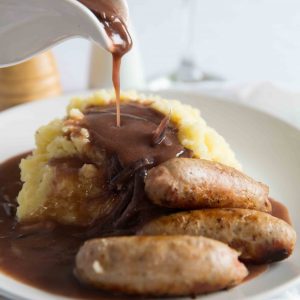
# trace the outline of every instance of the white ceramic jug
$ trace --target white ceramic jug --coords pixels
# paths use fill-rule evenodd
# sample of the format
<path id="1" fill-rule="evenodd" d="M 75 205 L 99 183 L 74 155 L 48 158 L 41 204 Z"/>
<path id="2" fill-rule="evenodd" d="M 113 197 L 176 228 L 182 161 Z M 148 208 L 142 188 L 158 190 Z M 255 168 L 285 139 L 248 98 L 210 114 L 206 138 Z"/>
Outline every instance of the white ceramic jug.
<path id="1" fill-rule="evenodd" d="M 102 47 L 107 50 L 111 48 L 111 41 L 104 30 L 102 25 L 92 12 L 86 7 L 76 0 L 0 0 L 0 67 L 10 66 L 28 59 L 40 52 L 45 50 L 62 41 L 77 36 L 92 40 Z M 123 18 L 127 20 L 128 10 L 126 0 L 108 0 L 113 2 L 123 14 Z"/>

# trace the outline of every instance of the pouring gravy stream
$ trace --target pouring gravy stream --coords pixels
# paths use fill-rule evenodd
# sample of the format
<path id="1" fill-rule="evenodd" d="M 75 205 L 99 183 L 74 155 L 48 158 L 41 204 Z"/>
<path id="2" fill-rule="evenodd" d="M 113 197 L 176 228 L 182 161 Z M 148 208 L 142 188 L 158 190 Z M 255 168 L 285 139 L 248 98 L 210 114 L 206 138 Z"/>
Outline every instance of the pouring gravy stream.
<path id="1" fill-rule="evenodd" d="M 112 44 L 110 51 L 112 54 L 113 60 L 113 64 L 112 79 L 116 97 L 116 123 L 117 127 L 121 127 L 120 99 L 120 70 L 122 57 L 132 48 L 132 40 L 127 27 L 126 22 L 126 17 L 122 11 L 122 8 L 118 5 L 119 1 L 95 0 L 80 0 L 81 3 L 88 7 L 102 24 L 108 36 L 111 40 Z"/>

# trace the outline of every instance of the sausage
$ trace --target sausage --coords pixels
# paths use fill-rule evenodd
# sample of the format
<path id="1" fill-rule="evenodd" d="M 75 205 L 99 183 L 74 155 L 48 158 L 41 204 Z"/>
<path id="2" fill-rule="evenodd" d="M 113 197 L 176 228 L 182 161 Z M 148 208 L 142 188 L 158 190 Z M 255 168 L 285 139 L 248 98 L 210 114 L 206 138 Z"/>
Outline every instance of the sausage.
<path id="1" fill-rule="evenodd" d="M 257 211 L 245 209 L 207 209 L 195 211 L 177 213 L 162 217 L 152 221 L 144 226 L 139 233 L 142 235 L 182 235 L 204 236 L 224 242 L 241 253 L 240 259 L 245 262 L 257 263 L 267 263 L 281 260 L 289 256 L 292 252 L 294 248 L 296 239 L 296 232 L 291 226 L 282 220 L 274 217 L 269 214 Z"/>
<path id="2" fill-rule="evenodd" d="M 142 296 L 175 296 L 192 295 L 210 292 L 230 287 L 239 283 L 247 276 L 248 272 L 246 268 L 238 259 L 238 253 L 223 243 L 203 237 L 179 236 L 130 236 L 126 237 L 119 237 L 101 238 L 87 241 L 77 253 L 75 274 L 81 282 L 104 290 Z"/>
<path id="3" fill-rule="evenodd" d="M 150 200 L 155 204 L 166 207 L 184 209 L 215 208 L 247 208 L 267 212 L 271 212 L 271 205 L 268 199 L 269 188 L 265 184 L 258 182 L 235 169 L 218 163 L 201 159 L 181 158 L 176 158 L 167 161 L 151 169 L 145 179 L 145 190 Z"/>

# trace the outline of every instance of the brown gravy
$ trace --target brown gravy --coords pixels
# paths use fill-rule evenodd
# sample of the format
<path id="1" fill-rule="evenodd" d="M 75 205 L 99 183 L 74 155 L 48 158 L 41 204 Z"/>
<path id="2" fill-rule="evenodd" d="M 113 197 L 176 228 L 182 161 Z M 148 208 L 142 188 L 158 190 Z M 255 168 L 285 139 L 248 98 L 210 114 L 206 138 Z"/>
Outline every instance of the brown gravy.
<path id="1" fill-rule="evenodd" d="M 116 97 L 116 123 L 119 128 L 121 125 L 120 102 L 120 69 L 122 57 L 132 48 L 132 40 L 127 27 L 123 14 L 116 5 L 117 1 L 99 0 L 78 0 L 90 9 L 102 24 L 108 36 L 112 42 L 112 47 L 109 51 L 112 53 L 113 61 L 113 66 L 112 79 Z"/>
<path id="2" fill-rule="evenodd" d="M 80 229 L 70 228 L 49 223 L 19 226 L 14 218 L 16 207 L 16 198 L 21 186 L 19 164 L 21 159 L 27 156 L 27 153 L 10 159 L 0 165 L 0 270 L 10 276 L 22 282 L 49 292 L 74 298 L 95 299 L 113 299 L 111 295 L 106 295 L 99 291 L 88 288 L 80 285 L 73 275 L 74 258 L 79 247 L 84 242 L 84 238 L 80 237 Z"/>
<path id="3" fill-rule="evenodd" d="M 0 165 L 0 270 L 6 274 L 22 282 L 49 292 L 75 298 L 94 299 L 125 299 L 127 297 L 108 294 L 82 286 L 76 279 L 73 274 L 74 258 L 80 245 L 85 241 L 81 234 L 82 229 L 69 227 L 51 223 L 24 225 L 20 226 L 15 220 L 16 200 L 17 195 L 22 185 L 20 178 L 19 163 L 22 157 L 26 157 L 28 153 L 11 158 Z M 287 208 L 276 201 L 271 199 L 274 208 L 273 213 L 276 216 L 281 218 L 290 223 L 290 220 Z M 249 266 L 250 274 L 246 280 L 251 279 L 266 270 L 268 266 Z M 131 296 L 126 299 L 132 299 Z"/>
<path id="4" fill-rule="evenodd" d="M 164 120 L 164 115 L 148 106 L 143 104 L 121 104 L 122 114 L 122 127 L 115 126 L 115 114 L 113 106 L 99 107 L 93 107 L 87 108 L 84 112 L 85 116 L 80 125 L 88 130 L 91 136 L 91 144 L 93 148 L 98 149 L 104 148 L 106 152 L 117 156 L 122 167 L 129 167 L 140 160 L 146 159 L 152 162 L 152 167 L 165 161 L 175 157 L 192 157 L 192 152 L 181 145 L 178 139 L 178 131 L 175 125 L 168 121 L 162 130 L 163 134 L 162 139 L 156 143 L 154 139 L 155 132 Z"/>
<path id="5" fill-rule="evenodd" d="M 271 198 L 268 199 L 270 200 L 272 207 L 272 215 L 278 218 L 283 220 L 289 224 L 292 225 L 292 222 L 290 217 L 289 212 L 286 206 L 285 206 L 281 203 Z"/>
<path id="6" fill-rule="evenodd" d="M 246 282 L 253 279 L 258 276 L 265 272 L 267 269 L 268 271 L 269 266 L 268 264 L 258 265 L 247 264 L 247 268 L 249 272 L 249 275 L 242 281 L 245 282 Z"/>

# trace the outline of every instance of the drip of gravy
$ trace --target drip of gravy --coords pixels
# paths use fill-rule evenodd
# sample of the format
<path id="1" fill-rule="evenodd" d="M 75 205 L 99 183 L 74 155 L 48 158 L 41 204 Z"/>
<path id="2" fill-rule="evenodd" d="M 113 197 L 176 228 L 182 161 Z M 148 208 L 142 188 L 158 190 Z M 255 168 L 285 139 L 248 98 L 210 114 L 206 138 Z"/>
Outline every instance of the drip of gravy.
<path id="1" fill-rule="evenodd" d="M 292 225 L 292 222 L 289 213 L 288 209 L 281 203 L 271 198 L 268 199 L 270 200 L 272 207 L 272 215 L 278 218 L 283 220 L 289 224 L 290 225 Z"/>
<path id="2" fill-rule="evenodd" d="M 121 118 L 120 99 L 120 72 L 121 60 L 122 56 L 115 54 L 113 54 L 113 70 L 112 79 L 115 91 L 116 103 L 116 121 L 117 127 L 121 127 Z"/>
<path id="3" fill-rule="evenodd" d="M 90 9 L 102 24 L 108 36 L 111 40 L 112 44 L 110 51 L 112 53 L 113 61 L 113 66 L 112 79 L 116 97 L 116 121 L 117 127 L 121 127 L 120 99 L 120 70 L 121 62 L 123 55 L 127 53 L 132 47 L 132 40 L 127 27 L 126 22 L 124 18 L 124 14 L 117 5 L 118 1 L 98 0 L 78 0 Z"/>
<path id="4" fill-rule="evenodd" d="M 253 279 L 268 270 L 269 266 L 268 264 L 257 265 L 247 264 L 247 268 L 249 272 L 248 276 L 242 281 L 245 282 L 246 282 Z"/>
<path id="5" fill-rule="evenodd" d="M 0 271 L 15 279 L 37 288 L 56 294 L 74 298 L 106 300 L 111 299 L 131 299 L 131 297 L 107 294 L 98 290 L 91 289 L 80 284 L 73 275 L 74 259 L 79 247 L 84 243 L 85 239 L 83 234 L 85 229 L 75 228 L 47 222 L 28 225 L 22 225 L 18 224 L 15 218 L 16 206 L 17 208 L 16 198 L 22 186 L 20 179 L 19 163 L 22 158 L 27 157 L 28 153 L 11 158 L 0 165 Z M 281 218 L 290 224 L 290 220 L 287 208 L 275 200 L 271 199 L 274 216 Z M 250 273 L 246 280 L 252 279 L 266 270 L 268 266 L 264 265 L 262 266 L 248 266 Z"/>

